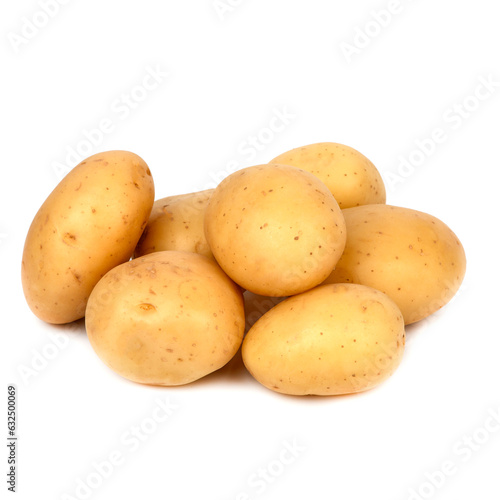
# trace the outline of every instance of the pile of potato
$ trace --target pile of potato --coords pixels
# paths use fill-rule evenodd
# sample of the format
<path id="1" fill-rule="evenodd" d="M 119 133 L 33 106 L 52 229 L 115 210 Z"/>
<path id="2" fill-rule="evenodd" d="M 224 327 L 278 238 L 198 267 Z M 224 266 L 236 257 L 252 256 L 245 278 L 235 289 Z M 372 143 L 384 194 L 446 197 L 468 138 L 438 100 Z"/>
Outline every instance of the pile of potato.
<path id="1" fill-rule="evenodd" d="M 138 155 L 120 150 L 95 154 L 79 164 L 56 187 L 35 216 L 26 239 L 22 263 L 22 283 L 27 302 L 36 317 L 53 324 L 69 323 L 85 316 L 88 338 L 97 355 L 115 372 L 138 383 L 168 386 L 190 383 L 224 366 L 241 349 L 244 365 L 257 381 L 276 392 L 297 395 L 338 395 L 368 390 L 389 377 L 401 362 L 405 344 L 405 325 L 421 320 L 444 306 L 455 295 L 465 275 L 466 260 L 463 248 L 455 234 L 439 219 L 416 210 L 387 205 L 383 180 L 374 165 L 358 151 L 337 143 L 319 143 L 291 150 L 266 164 L 244 168 L 228 176 L 215 189 L 154 200 L 154 182 L 149 168 Z"/>

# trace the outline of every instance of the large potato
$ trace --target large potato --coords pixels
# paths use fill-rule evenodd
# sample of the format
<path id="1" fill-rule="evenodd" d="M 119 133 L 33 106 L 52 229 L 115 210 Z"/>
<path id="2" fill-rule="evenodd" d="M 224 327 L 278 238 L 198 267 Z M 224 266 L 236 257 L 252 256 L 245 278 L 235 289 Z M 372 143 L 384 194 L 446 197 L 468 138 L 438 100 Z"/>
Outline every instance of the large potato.
<path id="1" fill-rule="evenodd" d="M 154 253 L 129 261 L 108 272 L 99 282 L 91 293 L 86 312 L 86 327 L 90 343 L 99 357 L 113 370 L 122 376 L 135 382 L 157 385 L 177 385 L 189 383 L 214 371 L 226 364 L 239 349 L 243 337 L 245 321 L 242 293 L 213 260 L 195 253 L 164 251 Z"/>
<path id="2" fill-rule="evenodd" d="M 56 187 L 43 204 L 36 215 L 27 234 L 22 261 L 22 281 L 25 297 L 32 311 L 41 319 L 50 323 L 67 323 L 83 317 L 88 298 L 94 286 L 107 271 L 130 258 L 148 219 L 154 200 L 154 184 L 149 168 L 141 158 L 133 153 L 124 151 L 110 151 L 91 156 L 71 170 L 68 174 Z"/>
<path id="3" fill-rule="evenodd" d="M 330 274 L 341 255 L 345 244 L 345 225 L 341 211 L 333 196 L 322 182 L 313 175 L 300 169 L 288 166 L 274 165 L 260 165 L 237 171 L 222 181 L 212 194 L 205 213 L 205 233 L 214 256 L 225 272 L 237 283 L 245 289 L 260 295 L 281 297 L 296 294 L 318 285 Z"/>
<path id="4" fill-rule="evenodd" d="M 181 195 L 166 197 L 155 201 L 149 220 L 134 253 L 136 257 L 159 251 L 171 250 L 193 252 L 213 258 L 213 256 L 204 234 L 204 219 L 205 209 L 212 193 L 213 189 Z"/>
<path id="5" fill-rule="evenodd" d="M 367 204 L 386 203 L 386 192 L 382 177 L 372 162 L 358 151 L 348 146 L 336 143 L 324 142 L 296 148 L 284 153 L 273 159 L 270 163 L 276 163 L 290 165 L 309 171 L 315 175 L 330 189 L 341 209 Z"/>
<path id="6" fill-rule="evenodd" d="M 321 286 L 287 299 L 274 307 L 257 321 L 247 334 L 243 342 L 242 355 L 245 365 L 254 378 L 269 389 L 285 394 L 298 395 L 335 395 L 360 392 L 374 387 L 389 377 L 399 365 L 404 351 L 405 339 L 404 323 L 401 313 L 392 300 L 380 291 L 360 285 L 343 284 Z"/>
<path id="7" fill-rule="evenodd" d="M 344 253 L 334 270 L 324 283 L 337 283 L 341 282 L 358 283 L 378 289 L 390 296 L 402 311 L 406 325 L 418 321 L 428 316 L 446 304 L 457 291 L 464 277 L 466 266 L 466 259 L 463 247 L 455 234 L 442 221 L 428 214 L 410 209 L 386 205 L 369 205 L 343 210 L 347 228 L 347 241 Z"/>

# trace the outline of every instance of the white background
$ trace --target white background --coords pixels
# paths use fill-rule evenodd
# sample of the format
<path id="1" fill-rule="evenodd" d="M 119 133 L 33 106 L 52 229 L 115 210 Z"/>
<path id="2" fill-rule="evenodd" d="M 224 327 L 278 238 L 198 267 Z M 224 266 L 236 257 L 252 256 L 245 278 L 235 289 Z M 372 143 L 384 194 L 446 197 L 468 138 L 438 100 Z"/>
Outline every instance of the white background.
<path id="1" fill-rule="evenodd" d="M 6 435 L 7 384 L 16 384 L 18 395 L 18 494 L 19 499 L 126 498 L 232 500 L 239 498 L 378 500 L 499 498 L 500 428 L 489 416 L 500 411 L 498 304 L 498 188 L 500 113 L 500 33 L 494 0 L 440 0 L 363 1 L 221 0 L 219 13 L 211 0 L 172 1 L 70 0 L 44 15 L 38 1 L 3 2 L 0 16 L 2 76 L 0 80 L 1 152 L 1 276 L 2 436 Z M 468 258 L 467 275 L 459 295 L 434 317 L 408 328 L 407 350 L 401 366 L 390 380 L 368 393 L 348 397 L 298 398 L 277 395 L 254 382 L 236 359 L 219 372 L 187 387 L 155 388 L 133 384 L 109 371 L 91 350 L 82 325 L 59 327 L 42 324 L 28 309 L 21 290 L 20 267 L 24 239 L 34 214 L 59 180 L 71 148 L 92 152 L 126 148 L 144 157 L 155 178 L 157 197 L 203 189 L 236 168 L 262 163 L 291 148 L 319 141 L 336 141 L 357 148 L 374 162 L 386 179 L 389 203 L 429 212 L 446 222 L 463 242 Z M 167 399 L 177 407 L 166 421 L 159 423 L 156 398 Z M 110 456 L 122 458 L 104 480 L 92 465 L 108 460 Z M 274 133 L 266 129 L 277 112 L 288 116 Z M 446 138 L 434 147 L 427 141 L 438 127 Z M 159 81 L 146 80 L 148 90 L 138 88 L 153 69 Z M 2 444 L 1 471 L 7 471 L 7 448 Z M 427 156 L 415 152 L 417 140 L 427 144 Z M 391 20 L 374 15 L 391 6 Z M 445 462 L 454 472 L 446 476 L 438 473 Z M 105 119 L 106 133 L 91 133 Z M 130 437 L 140 426 L 143 441 Z M 296 447 L 295 455 L 284 452 L 286 444 Z M 400 165 L 411 156 L 414 168 Z M 96 144 L 84 144 L 87 131 Z M 350 57 L 346 55 L 347 43 L 355 47 Z M 490 80 L 489 94 L 480 81 Z M 81 482 L 92 483 L 87 492 Z"/>

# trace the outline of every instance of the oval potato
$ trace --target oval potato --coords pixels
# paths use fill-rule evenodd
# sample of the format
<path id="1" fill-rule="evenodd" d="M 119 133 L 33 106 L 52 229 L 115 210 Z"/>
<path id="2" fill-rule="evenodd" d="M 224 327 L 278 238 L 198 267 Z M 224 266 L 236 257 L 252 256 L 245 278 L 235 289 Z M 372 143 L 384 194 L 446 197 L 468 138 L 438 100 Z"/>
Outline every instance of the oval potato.
<path id="1" fill-rule="evenodd" d="M 333 284 L 320 286 L 285 300 L 263 315 L 253 326 L 247 334 L 242 344 L 242 356 L 245 365 L 254 378 L 266 387 L 277 392 L 293 395 L 336 395 L 360 392 L 375 387 L 389 377 L 399 365 L 404 351 L 405 339 L 404 323 L 401 313 L 392 300 L 380 291 L 360 285 L 344 284 Z"/>
<path id="2" fill-rule="evenodd" d="M 205 210 L 213 190 L 209 189 L 204 191 L 162 198 L 154 202 L 150 217 L 134 253 L 136 258 L 153 252 L 171 250 L 192 252 L 214 258 L 204 235 L 204 218 Z"/>
<path id="3" fill-rule="evenodd" d="M 22 261 L 22 281 L 24 293 L 29 306 L 36 316 L 47 322 L 56 324 L 67 323 L 83 317 L 88 298 L 94 286 L 108 270 L 128 260 L 131 256 L 148 219 L 154 200 L 154 184 L 148 165 L 136 154 L 125 151 L 108 151 L 91 156 L 72 169 L 56 187 L 40 208 L 29 229 L 25 243 Z"/>
<path id="4" fill-rule="evenodd" d="M 330 189 L 341 209 L 362 205 L 380 203 L 386 203 L 386 192 L 383 180 L 378 170 L 372 162 L 358 151 L 348 146 L 331 142 L 323 142 L 296 148 L 284 153 L 273 159 L 270 163 L 275 163 L 289 165 L 303 169 L 315 175 Z"/>
<path id="5" fill-rule="evenodd" d="M 223 180 L 212 194 L 205 213 L 205 234 L 215 258 L 231 279 L 247 290 L 259 295 L 283 297 L 302 292 L 319 284 L 330 274 L 341 255 L 345 244 L 345 225 L 342 214 L 335 199 L 323 183 L 312 174 L 290 166 L 274 165 L 259 165 L 237 171 Z"/>
<path id="6" fill-rule="evenodd" d="M 163 251 L 149 254 L 123 264 L 109 271 L 99 282 L 90 296 L 86 313 L 86 328 L 91 345 L 102 361 L 118 374 L 134 382 L 157 385 L 181 385 L 194 381 L 222 367 L 236 354 L 242 342 L 245 323 L 242 293 L 213 260 L 195 253 Z"/>
<path id="7" fill-rule="evenodd" d="M 425 213 L 410 209 L 387 205 L 368 205 L 343 210 L 347 228 L 347 241 L 344 253 L 331 275 L 326 279 L 324 283 L 357 283 L 373 287 L 384 292 L 393 299 L 403 313 L 406 324 L 410 324 L 425 318 L 445 305 L 452 298 L 459 288 L 465 275 L 466 261 L 465 253 L 460 241 L 450 228 L 437 218 Z"/>

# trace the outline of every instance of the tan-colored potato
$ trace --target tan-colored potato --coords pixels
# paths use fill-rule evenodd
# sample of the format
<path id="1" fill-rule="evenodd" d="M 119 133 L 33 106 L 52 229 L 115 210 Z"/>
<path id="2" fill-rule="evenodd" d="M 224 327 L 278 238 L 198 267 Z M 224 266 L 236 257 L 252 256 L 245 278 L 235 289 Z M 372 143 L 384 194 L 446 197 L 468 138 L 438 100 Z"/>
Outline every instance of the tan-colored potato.
<path id="1" fill-rule="evenodd" d="M 40 208 L 31 225 L 25 243 L 22 264 L 22 282 L 25 296 L 29 306 L 36 316 L 45 321 L 58 324 L 70 322 L 83 317 L 88 298 L 94 286 L 107 271 L 130 258 L 148 219 L 154 200 L 154 183 L 148 166 L 141 158 L 133 153 L 124 151 L 110 151 L 93 155 L 72 169 L 56 187 Z"/>
<path id="2" fill-rule="evenodd" d="M 156 385 L 180 385 L 194 381 L 222 367 L 236 354 L 242 342 L 245 322 L 242 293 L 212 259 L 193 253 L 170 251 L 164 251 L 150 254 L 125 263 L 108 272 L 99 282 L 90 296 L 86 313 L 86 328 L 91 345 L 102 361 L 118 374 L 135 382 Z"/>
<path id="3" fill-rule="evenodd" d="M 290 165 L 303 169 L 314 174 L 330 189 L 341 209 L 367 204 L 386 203 L 386 192 L 382 177 L 372 162 L 358 151 L 348 146 L 330 142 L 324 142 L 296 148 L 284 153 L 273 159 L 270 163 L 276 163 Z"/>
<path id="4" fill-rule="evenodd" d="M 324 184 L 313 175 L 300 169 L 288 166 L 274 165 L 258 165 L 235 172 L 221 182 L 215 190 L 208 204 L 205 215 L 205 234 L 215 258 L 229 277 L 245 289 L 260 295 L 281 297 L 296 294 L 311 288 L 322 282 L 331 272 L 342 253 L 345 243 L 345 223 L 337 203 Z"/>
<path id="5" fill-rule="evenodd" d="M 155 201 L 148 223 L 135 250 L 134 255 L 136 257 L 159 251 L 171 250 L 192 252 L 214 258 L 204 235 L 204 219 L 205 209 L 212 193 L 213 189 L 181 195 L 167 197 Z"/>
<path id="6" fill-rule="evenodd" d="M 392 300 L 380 291 L 360 285 L 346 284 L 334 284 L 321 286 L 287 299 L 274 307 L 257 321 L 247 334 L 242 344 L 242 355 L 245 365 L 254 378 L 268 388 L 277 392 L 294 395 L 336 395 L 360 392 L 375 387 L 389 377 L 399 365 L 404 351 L 405 339 L 404 323 L 401 313 Z"/>
<path id="7" fill-rule="evenodd" d="M 369 205 L 343 210 L 347 227 L 347 241 L 344 253 L 334 270 L 324 283 L 358 283 L 378 289 L 390 296 L 402 311 L 406 324 L 414 323 L 428 316 L 446 304 L 458 290 L 465 274 L 466 260 L 464 250 L 457 236 L 440 220 L 428 214 L 411 209 L 386 205 Z"/>

